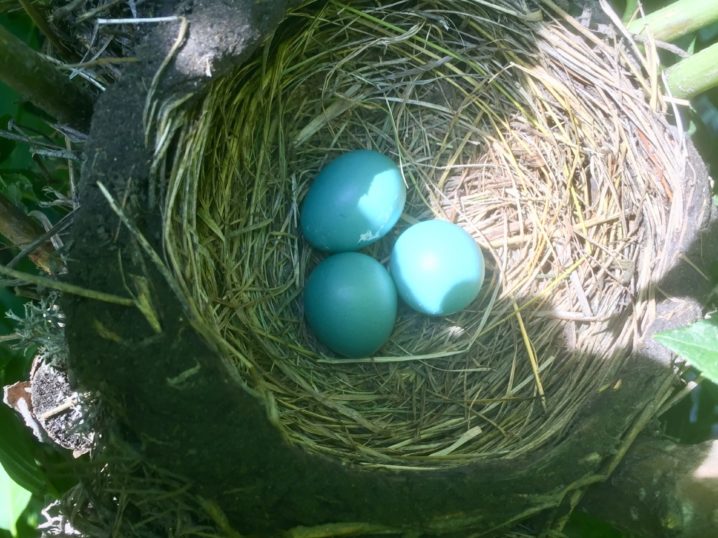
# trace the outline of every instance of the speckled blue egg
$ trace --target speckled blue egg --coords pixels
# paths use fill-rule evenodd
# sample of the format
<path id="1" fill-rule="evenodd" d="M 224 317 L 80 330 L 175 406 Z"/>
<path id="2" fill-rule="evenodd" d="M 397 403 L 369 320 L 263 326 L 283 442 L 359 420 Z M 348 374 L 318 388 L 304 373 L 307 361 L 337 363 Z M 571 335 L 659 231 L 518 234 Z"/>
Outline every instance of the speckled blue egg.
<path id="1" fill-rule="evenodd" d="M 330 256 L 317 265 L 305 282 L 304 295 L 304 311 L 307 322 L 317 339 L 338 354 L 348 357 L 365 357 L 373 354 L 390 338 L 396 317 L 398 300 L 395 286 L 389 273 L 378 261 L 362 253 L 348 252 Z"/>
<path id="2" fill-rule="evenodd" d="M 484 259 L 480 248 L 471 236 L 464 229 L 450 222 L 441 220 L 430 220 L 413 225 L 399 236 L 393 248 L 390 263 L 390 270 L 400 296 L 413 309 L 426 314 L 436 316 L 452 314 L 465 308 L 477 297 L 484 279 Z"/>
<path id="3" fill-rule="evenodd" d="M 376 241 L 388 233 L 400 217 L 405 203 L 406 191 L 400 169 L 390 158 L 378 152 L 369 150 L 358 150 L 342 154 L 324 167 L 313 181 L 303 202 L 300 215 L 300 224 L 303 235 L 312 246 L 322 251 L 339 252 L 358 250 Z"/>

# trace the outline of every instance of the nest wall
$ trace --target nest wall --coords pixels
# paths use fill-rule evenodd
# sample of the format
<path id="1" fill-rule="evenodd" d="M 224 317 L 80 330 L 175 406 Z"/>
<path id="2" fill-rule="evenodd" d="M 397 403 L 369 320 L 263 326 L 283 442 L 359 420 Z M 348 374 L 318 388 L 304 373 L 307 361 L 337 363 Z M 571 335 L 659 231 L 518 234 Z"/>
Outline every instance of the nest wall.
<path id="1" fill-rule="evenodd" d="M 372 2 L 311 2 L 292 12 L 260 55 L 237 71 L 216 81 L 196 107 L 165 106 L 158 115 L 156 173 L 163 183 L 165 255 L 201 334 L 219 350 L 238 383 L 238 390 L 250 390 L 265 401 L 269 415 L 290 441 L 311 450 L 369 466 L 424 468 L 460 464 L 478 458 L 513 457 L 559 441 L 593 395 L 616 385 L 618 372 L 653 321 L 653 287 L 669 265 L 663 249 L 680 230 L 684 146 L 664 118 L 668 108 L 656 76 L 646 66 L 651 49 L 639 50 L 617 29 L 598 37 L 553 7 L 536 7 L 520 1 L 398 1 L 388 5 Z M 385 263 L 397 235 L 412 223 L 436 217 L 453 221 L 470 232 L 485 252 L 488 273 L 481 295 L 466 310 L 444 318 L 426 317 L 401 306 L 393 336 L 376 356 L 353 360 L 335 357 L 306 330 L 302 309 L 302 283 L 323 255 L 310 248 L 298 230 L 299 206 L 318 169 L 342 152 L 362 148 L 379 150 L 399 163 L 407 188 L 407 205 L 397 228 L 366 252 Z"/>

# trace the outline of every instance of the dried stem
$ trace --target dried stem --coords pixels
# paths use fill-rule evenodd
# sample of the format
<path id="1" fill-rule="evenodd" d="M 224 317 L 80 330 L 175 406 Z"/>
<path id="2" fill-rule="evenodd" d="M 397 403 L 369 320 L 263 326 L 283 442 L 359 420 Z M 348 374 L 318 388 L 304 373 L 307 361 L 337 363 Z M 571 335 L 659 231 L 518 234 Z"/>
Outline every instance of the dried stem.
<path id="1" fill-rule="evenodd" d="M 68 58 L 72 55 L 67 47 L 61 41 L 57 34 L 48 23 L 46 19 L 36 6 L 30 0 L 18 0 L 20 4 L 30 18 L 40 31 L 52 45 L 63 57 Z"/>

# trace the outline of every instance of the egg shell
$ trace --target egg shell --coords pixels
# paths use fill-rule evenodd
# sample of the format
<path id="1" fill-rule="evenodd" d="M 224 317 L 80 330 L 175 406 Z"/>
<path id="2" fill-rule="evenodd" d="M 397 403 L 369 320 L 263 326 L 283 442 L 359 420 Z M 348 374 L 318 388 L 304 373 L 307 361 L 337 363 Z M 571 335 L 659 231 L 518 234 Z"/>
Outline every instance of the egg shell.
<path id="1" fill-rule="evenodd" d="M 435 316 L 452 314 L 465 308 L 477 297 L 484 279 L 484 259 L 480 247 L 464 229 L 450 222 L 441 220 L 431 220 L 418 223 L 405 230 L 398 238 L 393 248 L 390 263 L 390 270 L 400 296 L 409 306 L 420 312 Z"/>
<path id="2" fill-rule="evenodd" d="M 401 215 L 406 200 L 406 190 L 399 167 L 387 156 L 373 150 L 357 150 L 342 154 L 324 167 L 313 181 L 303 202 L 300 215 L 300 224 L 303 235 L 312 246 L 322 251 L 339 252 L 358 250 L 378 240 L 389 232 Z"/>
<path id="3" fill-rule="evenodd" d="M 304 311 L 307 322 L 317 339 L 338 354 L 350 357 L 362 357 L 372 355 L 390 338 L 396 317 L 398 298 L 393 280 L 386 269 L 375 259 L 361 253 L 349 252 L 329 256 L 314 269 L 305 282 L 304 293 Z"/>

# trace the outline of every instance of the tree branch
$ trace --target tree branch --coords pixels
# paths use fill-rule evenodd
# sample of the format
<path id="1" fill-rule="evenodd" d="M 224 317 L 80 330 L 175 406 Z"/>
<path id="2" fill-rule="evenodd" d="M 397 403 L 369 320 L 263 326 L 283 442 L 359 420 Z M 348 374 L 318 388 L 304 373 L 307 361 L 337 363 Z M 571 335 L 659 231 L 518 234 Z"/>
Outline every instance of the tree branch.
<path id="1" fill-rule="evenodd" d="M 69 80 L 68 76 L 41 55 L 33 50 L 0 25 L 0 81 L 4 83 L 61 122 L 83 131 L 87 131 L 93 107 L 92 99 Z"/>
<path id="2" fill-rule="evenodd" d="M 25 247 L 36 241 L 38 237 L 43 236 L 44 232 L 40 225 L 15 207 L 7 198 L 0 194 L 0 234 L 17 247 Z M 63 267 L 63 263 L 57 255 L 50 241 L 45 241 L 28 254 L 33 263 L 49 274 L 57 273 Z"/>

